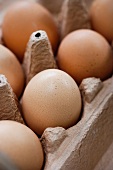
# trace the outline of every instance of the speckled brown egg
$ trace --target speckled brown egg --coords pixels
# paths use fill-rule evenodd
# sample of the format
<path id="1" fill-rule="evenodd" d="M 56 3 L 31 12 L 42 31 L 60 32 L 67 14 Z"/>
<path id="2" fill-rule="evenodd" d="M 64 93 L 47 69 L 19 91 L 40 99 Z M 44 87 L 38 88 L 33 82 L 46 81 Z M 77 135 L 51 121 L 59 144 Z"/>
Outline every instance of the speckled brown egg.
<path id="1" fill-rule="evenodd" d="M 71 75 L 79 85 L 84 78 L 93 77 L 99 78 L 102 80 L 104 80 L 111 76 L 111 75 L 113 72 L 113 54 L 111 46 L 109 45 L 107 41 L 103 36 L 96 32 L 92 30 L 85 29 L 81 29 L 73 32 L 67 35 L 62 41 L 58 50 L 57 61 L 59 68 L 64 71 Z"/>
<path id="2" fill-rule="evenodd" d="M 1 152 L 7 155 L 16 166 L 21 170 L 41 170 L 43 164 L 43 160 L 44 160 L 42 147 L 40 142 L 38 138 L 34 132 L 26 126 L 22 124 L 13 121 L 5 120 L 4 121 L 0 121 L 0 152 Z"/>
<path id="3" fill-rule="evenodd" d="M 54 21 L 52 16 L 49 12 L 49 11 L 39 4 L 35 2 L 34 3 L 32 2 L 23 1 L 21 2 L 17 2 L 11 5 L 7 10 L 6 14 L 5 14 L 2 26 L 3 35 L 3 39 L 7 47 L 14 52 L 19 59 L 21 61 L 22 61 L 26 47 L 26 45 L 32 32 L 39 30 L 43 30 L 46 31 L 47 34 L 51 43 L 53 49 L 55 52 L 58 44 L 58 34 L 57 27 Z"/>
<path id="4" fill-rule="evenodd" d="M 56 69 L 48 69 L 39 73 L 31 79 L 26 88 L 23 95 L 22 101 L 22 105 L 23 115 L 26 122 L 29 127 L 36 133 L 40 135 L 42 134 L 44 130 L 48 127 L 53 127 L 60 126 L 66 128 L 68 128 L 76 123 L 80 115 L 81 107 L 81 96 L 78 87 L 73 79 L 66 73 L 60 70 Z"/>
<path id="5" fill-rule="evenodd" d="M 93 29 L 103 35 L 107 40 L 112 41 L 113 39 L 113 0 L 95 0 L 92 5 L 90 11 L 90 15 L 92 27 Z"/>
<path id="6" fill-rule="evenodd" d="M 21 65 L 14 54 L 8 49 L 2 45 L 0 45 L 0 74 L 4 74 L 11 86 L 13 90 L 17 96 L 18 97 L 20 96 L 23 90 L 24 86 L 24 75 L 23 70 Z"/>

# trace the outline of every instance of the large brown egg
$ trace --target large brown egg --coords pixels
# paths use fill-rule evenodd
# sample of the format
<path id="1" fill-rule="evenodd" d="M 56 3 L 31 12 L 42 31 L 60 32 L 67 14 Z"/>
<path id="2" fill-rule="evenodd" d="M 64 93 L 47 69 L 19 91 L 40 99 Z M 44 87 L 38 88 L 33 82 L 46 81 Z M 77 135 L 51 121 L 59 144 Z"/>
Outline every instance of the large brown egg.
<path id="1" fill-rule="evenodd" d="M 90 14 L 92 27 L 93 29 L 101 34 L 110 41 L 112 41 L 113 39 L 113 0 L 95 0 L 92 5 L 90 10 Z"/>
<path id="2" fill-rule="evenodd" d="M 73 32 L 67 35 L 62 41 L 58 50 L 57 60 L 59 68 L 64 71 L 71 75 L 79 85 L 84 78 L 93 77 L 99 78 L 102 80 L 104 80 L 108 78 L 113 72 L 113 54 L 111 46 L 109 45 L 107 41 L 103 36 L 98 33 L 97 33 L 94 31 L 86 29 L 82 29 Z"/>
<path id="3" fill-rule="evenodd" d="M 66 73 L 60 70 L 54 69 L 49 69 L 39 73 L 31 79 L 31 80 L 26 87 L 25 91 L 24 92 L 22 100 L 22 105 L 23 115 L 26 122 L 29 127 L 35 132 L 40 135 L 42 134 L 44 130 L 48 127 L 53 127 L 60 126 L 66 128 L 67 128 L 74 125 L 77 121 L 80 115 L 81 107 L 81 98 L 80 93 L 78 87 L 73 79 Z"/>
<path id="4" fill-rule="evenodd" d="M 31 2 L 24 1 L 22 2 L 17 2 L 13 4 L 13 5 L 9 7 L 5 15 L 2 26 L 3 34 L 3 39 L 7 47 L 15 53 L 18 57 L 21 62 L 26 48 L 26 45 L 32 32 L 39 30 L 43 30 L 46 31 L 47 34 L 52 45 L 54 51 L 56 50 L 58 43 L 58 33 L 56 25 L 53 19 L 51 14 L 42 6 L 40 4 Z"/>
<path id="5" fill-rule="evenodd" d="M 34 132 L 26 126 L 19 123 L 13 121 L 9 121 L 5 120 L 6 121 L 0 121 L 0 152 L 1 152 L 7 155 L 16 166 L 21 170 L 41 170 L 43 162 L 43 152 L 41 144 L 38 138 Z"/>
<path id="6" fill-rule="evenodd" d="M 13 90 L 17 96 L 18 97 L 20 96 L 23 90 L 24 84 L 24 75 L 23 70 L 21 65 L 14 54 L 8 49 L 2 45 L 0 45 L 0 74 L 4 74 L 11 86 Z"/>

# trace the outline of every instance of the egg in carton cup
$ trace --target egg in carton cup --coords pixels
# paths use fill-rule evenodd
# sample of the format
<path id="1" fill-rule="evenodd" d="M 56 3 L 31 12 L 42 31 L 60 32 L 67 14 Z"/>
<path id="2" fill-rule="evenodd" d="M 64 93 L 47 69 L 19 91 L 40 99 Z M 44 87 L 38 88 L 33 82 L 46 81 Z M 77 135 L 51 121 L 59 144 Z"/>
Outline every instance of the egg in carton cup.
<path id="1" fill-rule="evenodd" d="M 54 169 L 58 170 L 65 169 L 63 170 L 76 169 L 81 170 L 85 168 L 99 170 L 99 168 L 110 168 L 110 161 L 108 161 L 108 156 L 110 159 L 110 155 L 109 151 L 112 147 L 113 137 L 113 133 L 111 129 L 113 128 L 113 124 L 112 122 L 113 116 L 112 112 L 113 108 L 113 79 L 110 74 L 108 79 L 103 81 L 98 78 L 94 77 L 90 77 L 82 80 L 79 86 L 79 88 L 82 98 L 82 109 L 78 118 L 75 125 L 71 125 L 73 126 L 68 128 L 62 127 L 47 127 L 41 136 L 40 140 L 42 144 L 44 150 L 45 156 L 45 161 L 43 169 L 47 170 Z M 56 59 L 52 50 L 51 43 L 45 31 L 41 30 L 32 33 L 28 42 L 22 65 L 24 70 L 25 78 L 25 85 L 26 87 L 33 78 L 40 72 L 44 70 L 52 69 L 58 70 Z M 52 9 L 54 3 L 51 0 L 51 4 L 43 0 L 38 2 L 46 7 L 52 12 L 57 24 L 60 36 L 60 42 L 66 35 L 75 30 L 82 29 L 91 29 L 91 26 L 88 13 L 88 9 L 84 1 L 73 0 L 57 1 L 55 6 L 56 12 Z M 25 124 L 26 120 L 23 119 L 23 114 L 20 108 L 17 107 L 17 100 L 13 99 L 13 103 L 10 104 L 12 98 L 14 98 L 11 87 L 10 88 L 6 88 L 2 88 L 3 96 L 7 91 L 11 93 L 11 98 L 7 100 L 9 105 L 15 106 L 19 116 L 19 123 L 21 119 Z M 9 87 L 9 83 L 6 81 L 5 77 L 1 75 L 1 83 L 3 87 L 4 82 Z M 14 118 L 15 116 L 15 112 L 13 106 L 9 112 L 7 113 L 14 112 Z M 3 105 L 8 97 L 6 94 L 6 98 L 3 103 Z M 5 119 L 10 119 L 10 116 Z"/>

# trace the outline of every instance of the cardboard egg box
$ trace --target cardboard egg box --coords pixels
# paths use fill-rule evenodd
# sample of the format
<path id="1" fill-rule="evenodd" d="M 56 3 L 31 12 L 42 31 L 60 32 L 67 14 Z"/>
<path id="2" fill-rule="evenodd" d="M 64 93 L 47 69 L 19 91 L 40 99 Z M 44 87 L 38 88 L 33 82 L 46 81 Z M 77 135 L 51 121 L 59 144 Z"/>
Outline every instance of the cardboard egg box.
<path id="1" fill-rule="evenodd" d="M 76 125 L 66 130 L 61 127 L 51 128 L 47 128 L 42 135 L 40 140 L 44 149 L 45 155 L 45 159 L 44 170 L 85 170 L 83 169 L 92 170 L 113 170 L 113 160 L 112 156 L 113 152 L 113 93 L 113 76 L 103 82 L 99 79 L 92 77 L 90 78 L 84 79 L 79 87 L 82 96 L 83 102 L 83 108 L 81 118 Z M 38 0 L 41 4 L 45 6 L 53 15 L 56 22 L 61 35 L 61 39 L 67 34 L 72 31 L 77 29 L 84 28 L 91 29 L 90 23 L 88 19 L 88 14 L 87 12 L 92 0 L 60 0 L 56 1 L 48 0 Z M 11 103 L 13 110 L 13 115 L 8 117 L 13 120 L 24 123 L 21 114 L 17 100 L 7 80 L 3 75 L 0 78 L 1 85 L 0 86 L 0 93 L 6 94 L 7 98 L 7 91 L 10 92 L 11 96 L 7 101 L 6 105 Z M 32 50 L 33 37 L 33 33 L 29 41 L 25 56 L 24 67 L 28 71 L 28 65 L 26 65 L 27 59 L 31 60 L 35 63 L 37 57 L 36 50 L 32 51 L 33 55 L 35 55 L 35 61 L 30 57 L 29 53 L 29 49 Z M 2 19 L 5 11 L 10 3 L 14 2 L 14 0 L 1 0 L 0 12 L 0 23 L 2 23 Z M 56 68 L 56 66 L 53 59 L 53 55 L 50 48 L 47 39 L 44 43 L 48 45 L 48 52 L 50 57 L 51 55 L 50 61 L 51 67 Z M 27 82 L 36 74 L 37 70 L 35 70 L 36 67 L 33 63 L 33 73 L 32 71 L 26 72 Z M 81 21 L 81 16 L 77 16 L 76 13 L 77 10 L 81 10 L 82 19 Z M 70 12 L 74 13 L 75 16 L 74 21 L 71 17 Z M 79 24 L 74 24 L 79 17 Z M 8 111 L 8 113 L 12 113 L 11 107 Z M 72 10 L 72 6 L 76 7 L 76 10 Z M 4 99 L 0 99 L 1 102 Z M 2 120 L 2 114 L 0 117 Z M 45 38 L 46 40 L 46 36 L 44 33 Z M 63 16 L 65 18 L 63 21 Z M 63 22 L 61 24 L 61 19 Z M 44 32 L 39 32 L 42 34 Z M 5 105 L 3 109 L 5 110 Z"/>

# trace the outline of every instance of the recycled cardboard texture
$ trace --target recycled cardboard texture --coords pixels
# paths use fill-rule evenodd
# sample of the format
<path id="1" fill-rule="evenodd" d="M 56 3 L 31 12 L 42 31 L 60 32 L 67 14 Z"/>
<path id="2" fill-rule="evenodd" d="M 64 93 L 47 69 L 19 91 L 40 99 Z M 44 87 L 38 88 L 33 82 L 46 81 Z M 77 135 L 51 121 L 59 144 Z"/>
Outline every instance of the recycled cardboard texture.
<path id="1" fill-rule="evenodd" d="M 7 78 L 3 75 L 0 74 L 0 120 L 13 120 L 24 124 L 24 121 L 21 115 L 19 108 L 19 104 L 18 100 L 11 87 L 7 80 Z"/>
<path id="2" fill-rule="evenodd" d="M 32 78 L 38 73 L 43 70 L 48 69 L 57 68 L 56 61 L 55 61 L 51 46 L 47 35 L 45 31 L 36 31 L 35 33 L 34 31 L 30 37 L 24 57 L 23 66 L 25 74 L 26 79 L 26 83 L 28 83 L 31 79 Z M 38 38 L 37 36 L 38 34 Z"/>

